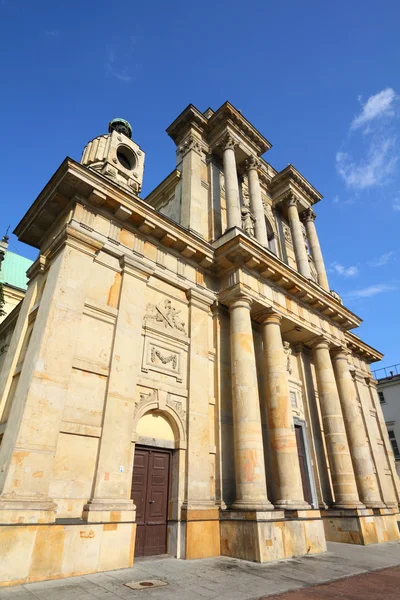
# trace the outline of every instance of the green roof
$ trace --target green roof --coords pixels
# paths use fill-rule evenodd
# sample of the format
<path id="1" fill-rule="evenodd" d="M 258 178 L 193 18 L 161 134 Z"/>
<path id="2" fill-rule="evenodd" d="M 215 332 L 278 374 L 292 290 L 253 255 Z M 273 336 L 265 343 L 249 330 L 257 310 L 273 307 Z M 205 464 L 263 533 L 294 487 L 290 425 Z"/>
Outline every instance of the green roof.
<path id="1" fill-rule="evenodd" d="M 27 281 L 26 272 L 32 264 L 33 261 L 24 257 L 7 250 L 4 259 L 0 264 L 0 283 L 14 287 L 23 290 L 27 290 Z"/>

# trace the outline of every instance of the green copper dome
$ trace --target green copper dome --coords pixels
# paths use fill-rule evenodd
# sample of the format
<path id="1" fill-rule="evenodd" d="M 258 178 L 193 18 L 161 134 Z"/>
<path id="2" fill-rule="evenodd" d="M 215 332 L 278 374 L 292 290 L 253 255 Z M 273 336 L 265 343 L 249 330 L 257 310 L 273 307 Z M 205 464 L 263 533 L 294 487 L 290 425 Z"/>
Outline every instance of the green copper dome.
<path id="1" fill-rule="evenodd" d="M 108 132 L 111 133 L 112 131 L 116 131 L 125 135 L 130 139 L 132 138 L 132 128 L 129 122 L 121 118 L 117 118 L 110 121 L 108 128 Z"/>

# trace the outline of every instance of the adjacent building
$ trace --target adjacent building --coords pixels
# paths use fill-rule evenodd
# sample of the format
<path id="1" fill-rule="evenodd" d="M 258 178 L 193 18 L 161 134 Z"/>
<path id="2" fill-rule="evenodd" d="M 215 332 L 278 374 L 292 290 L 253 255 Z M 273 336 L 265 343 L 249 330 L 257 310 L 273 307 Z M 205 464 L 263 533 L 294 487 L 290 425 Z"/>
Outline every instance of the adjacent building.
<path id="1" fill-rule="evenodd" d="M 79 163 L 67 157 L 14 230 L 20 240 L 38 249 L 38 258 L 28 269 L 28 287 L 24 298 L 2 324 L 0 338 L 9 340 L 0 375 L 0 580 L 3 584 L 37 580 L 131 566 L 135 556 L 167 553 L 185 559 L 223 555 L 262 562 L 326 550 L 326 540 L 365 544 L 398 540 L 399 480 L 370 364 L 383 356 L 351 332 L 361 321 L 330 288 L 317 233 L 314 208 L 323 197 L 292 164 L 278 172 L 263 157 L 272 144 L 228 101 L 217 110 L 200 111 L 190 104 L 166 130 L 176 145 L 176 168 L 145 198 L 140 197 L 146 153 L 132 138 L 131 125 L 120 118 L 110 122 L 108 133 L 89 142 Z"/>
<path id="2" fill-rule="evenodd" d="M 382 408 L 388 433 L 388 435 L 392 448 L 395 460 L 397 473 L 400 475 L 400 363 L 389 367 L 379 369 L 374 372 L 374 376 L 377 380 L 377 387 L 379 400 Z"/>
<path id="3" fill-rule="evenodd" d="M 0 316 L 0 323 L 4 320 L 7 315 L 18 305 L 23 298 L 26 291 L 28 282 L 26 273 L 32 263 L 32 261 L 16 253 L 10 251 L 8 247 L 8 237 L 4 235 L 0 242 L 0 283 L 2 287 L 4 304 L 2 308 L 4 314 Z"/>

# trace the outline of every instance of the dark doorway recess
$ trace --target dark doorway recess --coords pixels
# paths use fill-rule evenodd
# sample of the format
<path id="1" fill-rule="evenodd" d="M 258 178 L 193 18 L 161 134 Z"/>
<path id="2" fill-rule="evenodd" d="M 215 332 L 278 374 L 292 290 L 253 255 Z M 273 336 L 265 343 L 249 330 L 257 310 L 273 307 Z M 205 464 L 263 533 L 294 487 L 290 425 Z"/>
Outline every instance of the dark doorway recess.
<path id="1" fill-rule="evenodd" d="M 309 478 L 305 448 L 304 439 L 303 427 L 300 425 L 295 425 L 295 429 L 298 455 L 302 482 L 304 498 L 305 501 L 312 506 L 313 502 L 311 492 Z"/>
<path id="2" fill-rule="evenodd" d="M 135 451 L 131 497 L 136 505 L 136 519 L 137 525 L 135 551 L 135 557 L 165 554 L 167 551 L 167 521 L 171 460 L 171 451 L 155 448 L 151 448 L 136 446 Z"/>

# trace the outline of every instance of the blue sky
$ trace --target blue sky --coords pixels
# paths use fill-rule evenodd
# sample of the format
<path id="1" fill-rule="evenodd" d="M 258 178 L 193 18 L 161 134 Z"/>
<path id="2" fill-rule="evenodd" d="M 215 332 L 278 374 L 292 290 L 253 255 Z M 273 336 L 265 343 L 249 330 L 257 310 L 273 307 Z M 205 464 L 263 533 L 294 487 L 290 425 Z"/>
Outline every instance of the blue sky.
<path id="1" fill-rule="evenodd" d="M 144 196 L 175 167 L 175 147 L 164 130 L 189 102 L 203 111 L 209 106 L 215 109 L 228 99 L 274 144 L 265 157 L 278 171 L 292 162 L 325 197 L 316 207 L 318 231 L 332 288 L 342 295 L 347 306 L 366 320 L 356 332 L 385 354 L 384 365 L 400 362 L 399 332 L 400 252 L 400 120 L 400 45 L 398 31 L 400 4 L 394 0 L 380 2 L 365 0 L 326 2 L 315 0 L 276 2 L 261 0 L 245 3 L 237 0 L 200 3 L 178 1 L 118 2 L 84 0 L 65 3 L 36 0 L 0 0 L 1 146 L 0 175 L 0 234 L 10 223 L 13 228 L 67 154 L 78 160 L 87 141 L 106 131 L 109 120 L 119 115 L 132 123 L 133 136 L 146 152 Z M 33 259 L 36 252 L 11 237 L 11 249 Z"/>

